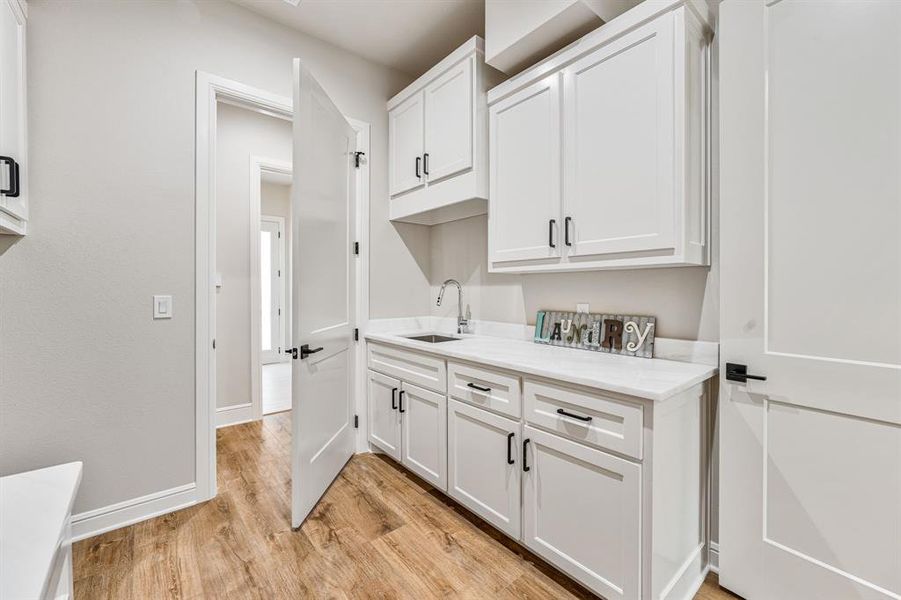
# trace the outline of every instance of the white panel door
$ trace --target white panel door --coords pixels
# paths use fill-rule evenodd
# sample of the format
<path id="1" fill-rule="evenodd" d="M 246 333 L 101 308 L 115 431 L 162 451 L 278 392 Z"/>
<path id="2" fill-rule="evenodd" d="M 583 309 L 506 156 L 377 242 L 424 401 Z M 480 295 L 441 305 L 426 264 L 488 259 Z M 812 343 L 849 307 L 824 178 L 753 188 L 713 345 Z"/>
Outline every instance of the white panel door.
<path id="1" fill-rule="evenodd" d="M 560 74 L 555 74 L 489 107 L 490 137 L 490 183 L 489 248 L 490 260 L 495 263 L 539 259 L 560 259 L 563 242 L 561 238 L 561 172 Z"/>
<path id="2" fill-rule="evenodd" d="M 352 249 L 355 227 L 355 206 L 353 154 L 356 149 L 356 133 L 299 59 L 294 59 L 293 187 L 292 198 L 293 232 L 293 340 L 300 345 L 298 360 L 293 361 L 292 411 L 292 521 L 295 528 L 301 524 L 354 452 L 353 405 L 353 362 L 352 330 L 355 323 L 354 256 Z"/>
<path id="3" fill-rule="evenodd" d="M 519 539 L 521 519 L 520 494 L 520 423 L 455 400 L 449 400 L 448 408 L 448 494 L 494 526 L 514 539 Z"/>
<path id="4" fill-rule="evenodd" d="M 720 475 L 720 584 L 749 599 L 897 600 L 901 595 L 901 178 L 901 4 L 893 0 L 865 2 L 783 0 L 774 2 L 740 0 L 721 4 L 721 330 Z M 745 365 L 748 372 L 767 380 L 728 381 L 726 362 Z"/>
<path id="5" fill-rule="evenodd" d="M 673 250 L 675 241 L 674 132 L 674 78 L 673 17 L 672 13 L 662 16 L 588 55 L 564 70 L 564 241 L 569 256 L 575 257 L 632 252 Z"/>
<path id="6" fill-rule="evenodd" d="M 262 364 L 272 364 L 281 360 L 281 353 L 284 343 L 284 319 L 282 313 L 284 298 L 283 274 L 284 270 L 284 239 L 281 232 L 283 219 L 274 217 L 262 217 L 260 228 L 260 277 L 261 303 L 261 351 L 260 356 Z"/>
<path id="7" fill-rule="evenodd" d="M 430 183 L 472 168 L 473 164 L 474 144 L 473 136 L 474 124 L 473 120 L 474 57 L 470 57 L 454 66 L 426 87 L 424 91 L 425 113 L 425 144 L 423 158 L 423 172 Z"/>
<path id="8" fill-rule="evenodd" d="M 446 396 L 404 382 L 399 396 L 399 409 L 402 421 L 402 462 L 405 466 L 435 487 L 443 491 L 447 490 L 447 400 Z"/>
<path id="9" fill-rule="evenodd" d="M 401 385 L 400 381 L 373 371 L 369 370 L 367 387 L 368 409 L 369 441 L 397 461 L 401 461 L 401 415 L 398 402 Z"/>
<path id="10" fill-rule="evenodd" d="M 608 599 L 632 599 L 640 597 L 641 551 L 641 467 L 634 463 L 533 428 L 525 425 L 524 436 L 522 501 L 523 523 L 523 541 L 533 551 L 595 592 Z"/>
<path id="11" fill-rule="evenodd" d="M 421 187 L 425 183 L 422 161 L 424 138 L 424 108 L 423 95 L 420 91 L 389 112 L 389 184 L 391 197 Z"/>
<path id="12" fill-rule="evenodd" d="M 0 3 L 0 153 L 4 158 L 0 163 L 0 208 L 18 218 L 24 220 L 28 218 L 25 164 L 26 130 L 25 31 L 25 16 L 7 0 Z"/>

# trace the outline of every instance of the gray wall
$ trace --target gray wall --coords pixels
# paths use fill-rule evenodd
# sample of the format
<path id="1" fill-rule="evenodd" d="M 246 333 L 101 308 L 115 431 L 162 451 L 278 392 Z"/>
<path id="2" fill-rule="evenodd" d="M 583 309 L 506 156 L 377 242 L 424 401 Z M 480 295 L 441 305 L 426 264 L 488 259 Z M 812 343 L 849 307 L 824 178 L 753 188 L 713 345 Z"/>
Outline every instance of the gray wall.
<path id="1" fill-rule="evenodd" d="M 217 118 L 217 138 L 216 171 L 217 181 L 216 212 L 217 258 L 216 267 L 222 283 L 216 294 L 217 322 L 216 326 L 217 406 L 222 407 L 245 404 L 251 401 L 250 260 L 250 156 L 258 156 L 290 162 L 293 142 L 291 122 L 220 103 Z"/>
<path id="2" fill-rule="evenodd" d="M 372 124 L 371 176 L 373 277 L 390 277 L 393 284 L 373 287 L 373 316 L 427 313 L 427 277 L 409 248 L 427 245 L 427 233 L 394 227 L 387 222 L 387 99 L 408 82 L 408 77 L 271 22 L 229 2 L 186 0 L 159 2 L 29 2 L 28 46 L 29 154 L 31 169 L 31 219 L 27 238 L 0 240 L 0 467 L 0 475 L 73 460 L 85 460 L 84 478 L 74 512 L 86 511 L 194 481 L 194 72 L 196 68 L 290 97 L 292 57 L 301 56 L 343 112 Z M 174 294 L 174 319 L 152 321 L 152 294 Z"/>

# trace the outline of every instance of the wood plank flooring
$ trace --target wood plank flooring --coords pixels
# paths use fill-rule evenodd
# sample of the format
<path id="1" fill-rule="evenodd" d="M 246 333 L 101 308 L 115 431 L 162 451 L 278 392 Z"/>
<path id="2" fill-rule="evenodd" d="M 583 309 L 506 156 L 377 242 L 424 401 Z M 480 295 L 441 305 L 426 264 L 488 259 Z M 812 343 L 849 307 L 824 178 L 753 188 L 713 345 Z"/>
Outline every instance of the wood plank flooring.
<path id="1" fill-rule="evenodd" d="M 299 531 L 290 529 L 290 413 L 278 413 L 255 422 L 218 430 L 218 496 L 212 501 L 79 542 L 74 547 L 75 599 L 254 598 L 381 598 L 554 599 L 590 598 L 594 597 L 454 503 L 388 460 L 375 455 L 355 456 Z M 711 577 L 695 600 L 723 600 L 735 597 L 718 587 Z"/>

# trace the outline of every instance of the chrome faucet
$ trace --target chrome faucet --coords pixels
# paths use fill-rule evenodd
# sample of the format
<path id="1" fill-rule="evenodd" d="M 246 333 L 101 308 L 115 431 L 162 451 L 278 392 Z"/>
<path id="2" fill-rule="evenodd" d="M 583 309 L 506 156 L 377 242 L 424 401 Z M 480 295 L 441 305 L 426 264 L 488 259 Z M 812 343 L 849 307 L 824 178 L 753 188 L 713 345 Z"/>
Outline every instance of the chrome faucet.
<path id="1" fill-rule="evenodd" d="M 463 316 L 462 287 L 458 281 L 454 279 L 447 279 L 441 286 L 437 300 L 437 306 L 441 306 L 446 287 L 450 284 L 455 285 L 458 290 L 458 304 L 457 333 L 462 334 L 469 324 L 469 321 Z"/>

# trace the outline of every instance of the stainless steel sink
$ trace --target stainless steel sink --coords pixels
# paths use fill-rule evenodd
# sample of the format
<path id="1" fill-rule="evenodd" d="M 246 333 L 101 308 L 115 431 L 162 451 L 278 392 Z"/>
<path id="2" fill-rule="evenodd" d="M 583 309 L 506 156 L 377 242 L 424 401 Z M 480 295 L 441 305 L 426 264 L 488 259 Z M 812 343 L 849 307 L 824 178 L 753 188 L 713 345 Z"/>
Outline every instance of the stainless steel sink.
<path id="1" fill-rule="evenodd" d="M 437 343 L 460 340 L 460 338 L 451 337 L 438 334 L 424 334 L 426 335 L 407 336 L 406 335 L 407 339 L 415 340 L 430 343 Z"/>

